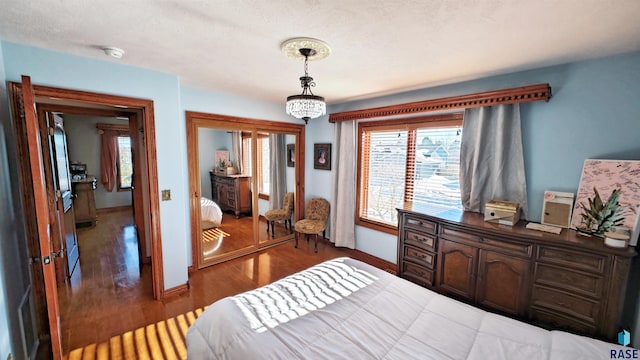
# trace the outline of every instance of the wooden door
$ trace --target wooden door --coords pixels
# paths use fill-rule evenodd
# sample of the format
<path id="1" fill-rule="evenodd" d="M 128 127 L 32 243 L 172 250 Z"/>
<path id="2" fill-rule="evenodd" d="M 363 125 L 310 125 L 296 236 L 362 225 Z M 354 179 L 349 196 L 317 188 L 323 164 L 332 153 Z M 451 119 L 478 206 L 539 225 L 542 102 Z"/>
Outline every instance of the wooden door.
<path id="1" fill-rule="evenodd" d="M 60 330 L 60 320 L 56 277 L 55 268 L 52 261 L 52 246 L 50 232 L 50 220 L 43 161 L 42 140 L 40 135 L 38 118 L 36 112 L 34 94 L 30 78 L 22 75 L 22 82 L 19 90 L 15 89 L 14 105 L 15 115 L 23 122 L 27 141 L 26 151 L 29 161 L 31 180 L 30 186 L 33 193 L 33 201 L 36 222 L 35 226 L 39 240 L 40 260 L 32 264 L 39 267 L 38 272 L 42 273 L 45 290 L 45 297 L 53 359 L 62 359 L 62 348 Z"/>
<path id="2" fill-rule="evenodd" d="M 530 267 L 529 261 L 506 255 L 487 250 L 480 250 L 479 266 L 477 284 L 477 303 L 490 308 L 507 313 L 521 316 L 525 315 L 527 304 Z"/>
<path id="3" fill-rule="evenodd" d="M 53 114 L 48 114 L 49 119 L 50 139 L 50 151 L 52 163 L 54 191 L 62 240 L 59 249 L 54 247 L 54 251 L 58 254 L 65 266 L 65 273 L 67 278 L 70 278 L 79 258 L 78 245 L 77 237 L 75 227 L 75 218 L 73 206 L 73 195 L 72 191 L 66 137 L 61 116 Z"/>
<path id="4" fill-rule="evenodd" d="M 144 217 L 143 192 L 142 179 L 142 165 L 143 161 L 142 156 L 143 153 L 140 149 L 140 135 L 138 117 L 135 113 L 129 116 L 129 131 L 131 147 L 133 168 L 132 181 L 132 202 L 134 214 L 134 220 L 136 227 L 136 232 L 138 243 L 138 249 L 139 267 L 142 268 L 146 254 L 145 247 L 146 233 Z"/>
<path id="5" fill-rule="evenodd" d="M 62 241 L 60 250 L 53 248 L 63 260 L 65 267 L 65 273 L 67 278 L 71 277 L 79 260 L 79 249 L 75 223 L 75 217 L 73 205 L 73 197 L 69 164 L 66 135 L 63 124 L 63 119 L 57 114 L 49 113 L 47 114 L 50 139 L 49 144 L 52 163 L 53 180 L 61 237 Z"/>
<path id="6" fill-rule="evenodd" d="M 470 246 L 442 239 L 439 245 L 439 262 L 438 287 L 441 291 L 446 292 L 468 301 L 473 301 L 475 297 L 475 291 L 476 273 L 478 254 L 478 249 Z"/>

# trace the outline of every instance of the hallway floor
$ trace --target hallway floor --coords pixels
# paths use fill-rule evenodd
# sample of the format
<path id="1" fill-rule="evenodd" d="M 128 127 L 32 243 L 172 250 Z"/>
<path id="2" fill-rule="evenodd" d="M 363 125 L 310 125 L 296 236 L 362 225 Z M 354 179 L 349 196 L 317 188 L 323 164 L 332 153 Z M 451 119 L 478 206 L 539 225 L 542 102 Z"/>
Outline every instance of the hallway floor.
<path id="1" fill-rule="evenodd" d="M 89 344 L 107 341 L 112 337 L 143 326 L 176 316 L 195 309 L 204 307 L 221 298 L 259 287 L 323 261 L 342 256 L 351 256 L 380 267 L 380 263 L 372 263 L 370 258 L 357 251 L 335 247 L 327 241 L 319 242 L 317 254 L 313 250 L 313 242 L 301 241 L 298 250 L 289 242 L 194 272 L 189 277 L 190 290 L 184 294 L 159 301 L 153 300 L 151 282 L 151 267 L 146 265 L 139 271 L 137 244 L 131 209 L 102 214 L 95 228 L 78 228 L 80 261 L 69 283 L 60 285 L 58 291 L 59 295 L 63 349 L 64 353 Z"/>

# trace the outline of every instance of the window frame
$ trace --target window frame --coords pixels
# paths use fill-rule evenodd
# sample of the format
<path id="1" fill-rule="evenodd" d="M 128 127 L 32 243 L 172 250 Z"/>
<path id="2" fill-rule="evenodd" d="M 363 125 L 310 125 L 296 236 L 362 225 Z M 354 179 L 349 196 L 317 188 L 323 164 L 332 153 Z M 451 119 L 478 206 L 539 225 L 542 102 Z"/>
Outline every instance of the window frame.
<path id="1" fill-rule="evenodd" d="M 358 122 L 358 153 L 356 185 L 356 208 L 355 221 L 356 225 L 391 234 L 397 234 L 398 226 L 374 220 L 363 216 L 363 212 L 367 207 L 363 206 L 368 202 L 365 180 L 369 179 L 363 168 L 363 163 L 365 154 L 363 140 L 364 133 L 369 131 L 392 130 L 406 131 L 436 127 L 462 127 L 464 112 L 453 113 L 423 116 L 407 118 Z M 413 159 L 407 159 L 405 167 L 405 182 L 404 201 L 407 201 L 407 189 L 413 189 L 413 177 L 415 169 L 415 152 L 407 150 L 406 155 L 413 154 Z M 415 146 L 415 136 L 408 135 L 407 143 L 407 147 Z"/>
<path id="2" fill-rule="evenodd" d="M 133 178 L 134 174 L 133 163 L 133 141 L 130 135 L 117 134 L 116 139 L 116 147 L 117 151 L 116 160 L 116 167 L 117 189 L 118 192 L 131 191 L 133 188 Z M 121 158 L 120 153 L 120 147 L 119 138 L 129 138 L 129 143 L 131 150 L 131 158 L 132 170 L 131 185 L 127 187 L 128 186 L 122 186 L 121 179 L 121 174 L 122 174 L 120 158 Z"/>
<path id="3" fill-rule="evenodd" d="M 258 132 L 256 135 L 256 167 L 258 191 L 258 199 L 269 200 L 269 194 L 263 192 L 264 182 L 263 183 L 262 173 L 263 163 L 262 159 L 261 142 L 270 140 L 268 134 Z M 253 145 L 251 133 L 242 132 L 243 166 L 247 169 L 251 170 L 251 164 L 249 160 L 250 158 L 252 143 Z"/>
<path id="4" fill-rule="evenodd" d="M 265 181 L 263 175 L 264 166 L 264 162 L 262 150 L 263 144 L 266 140 L 268 146 L 271 146 L 269 136 L 266 134 L 257 133 L 257 155 L 256 159 L 258 187 L 258 195 L 260 199 L 269 200 L 269 193 L 264 192 L 265 188 Z"/>

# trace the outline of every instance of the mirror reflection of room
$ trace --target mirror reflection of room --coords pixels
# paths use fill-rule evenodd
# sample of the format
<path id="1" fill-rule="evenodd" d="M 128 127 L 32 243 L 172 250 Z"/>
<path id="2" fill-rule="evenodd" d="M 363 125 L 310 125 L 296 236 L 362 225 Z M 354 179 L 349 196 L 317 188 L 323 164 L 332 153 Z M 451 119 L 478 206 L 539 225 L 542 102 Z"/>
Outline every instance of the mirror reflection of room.
<path id="1" fill-rule="evenodd" d="M 202 263 L 207 263 L 234 252 L 257 246 L 256 241 L 262 243 L 292 236 L 293 207 L 290 206 L 289 218 L 274 220 L 271 227 L 264 215 L 269 211 L 282 209 L 287 193 L 293 198 L 295 179 L 295 166 L 287 157 L 287 144 L 295 144 L 295 135 L 271 133 L 264 131 L 233 131 L 209 128 L 198 128 L 198 135 L 200 184 L 201 188 L 200 209 L 201 238 L 200 255 Z M 258 216 L 258 227 L 254 225 L 253 216 Z M 252 153 L 257 158 L 252 161 Z"/>
<path id="2" fill-rule="evenodd" d="M 243 151 L 243 143 L 251 140 L 251 132 L 246 132 L 204 128 L 199 128 L 198 133 L 200 180 L 201 188 L 201 217 L 200 222 L 202 231 L 201 242 L 201 258 L 203 262 L 227 253 L 254 245 L 253 234 L 251 176 L 250 168 L 245 166 L 251 163 L 251 151 Z"/>
<path id="3" fill-rule="evenodd" d="M 261 187 L 258 204 L 260 218 L 259 238 L 261 243 L 285 237 L 292 237 L 292 227 L 294 211 L 295 193 L 295 162 L 291 160 L 291 149 L 295 144 L 295 134 L 272 133 L 259 133 L 258 140 L 259 151 L 262 155 L 262 165 L 259 169 L 258 173 L 261 178 L 258 182 Z"/>

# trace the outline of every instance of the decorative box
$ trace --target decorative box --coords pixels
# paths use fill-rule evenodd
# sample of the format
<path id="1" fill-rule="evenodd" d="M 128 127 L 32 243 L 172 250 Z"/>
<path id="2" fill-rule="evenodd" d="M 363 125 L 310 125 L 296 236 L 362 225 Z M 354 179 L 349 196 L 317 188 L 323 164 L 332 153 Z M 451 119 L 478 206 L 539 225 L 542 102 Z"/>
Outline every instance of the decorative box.
<path id="1" fill-rule="evenodd" d="M 519 203 L 515 202 L 499 200 L 490 200 L 485 204 L 484 220 L 490 222 L 506 225 L 513 226 L 520 220 L 520 207 Z"/>

